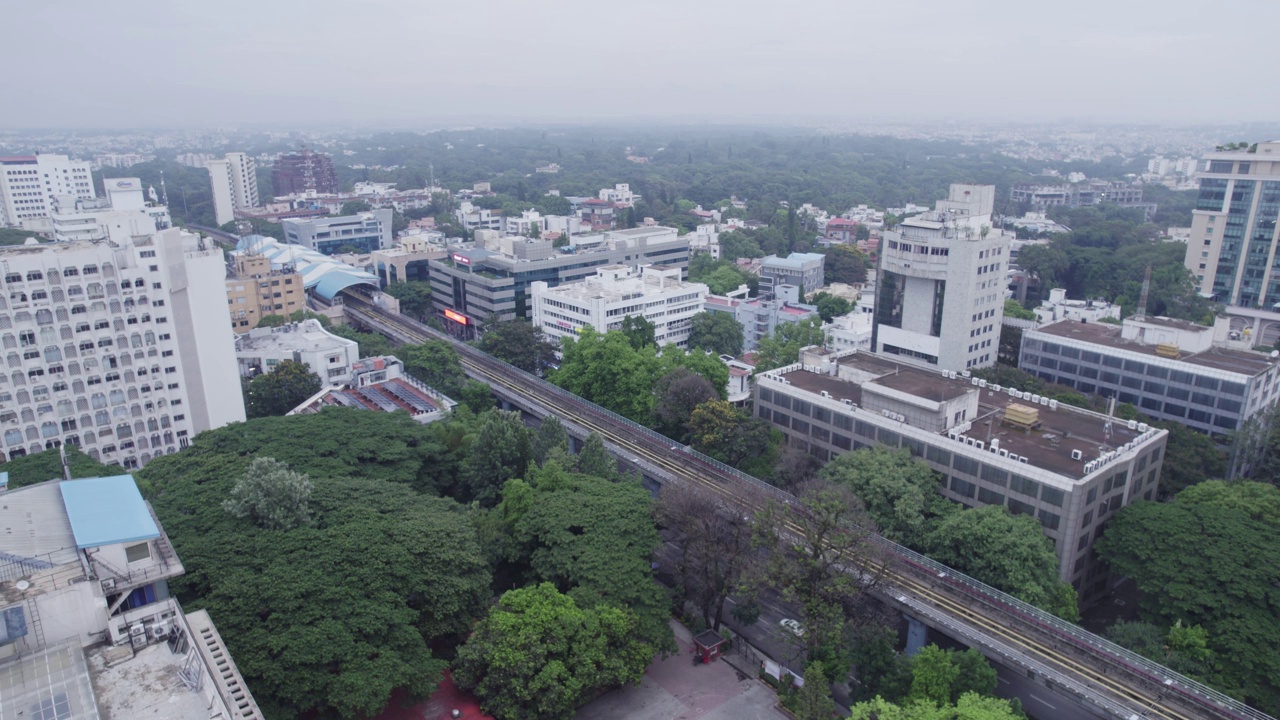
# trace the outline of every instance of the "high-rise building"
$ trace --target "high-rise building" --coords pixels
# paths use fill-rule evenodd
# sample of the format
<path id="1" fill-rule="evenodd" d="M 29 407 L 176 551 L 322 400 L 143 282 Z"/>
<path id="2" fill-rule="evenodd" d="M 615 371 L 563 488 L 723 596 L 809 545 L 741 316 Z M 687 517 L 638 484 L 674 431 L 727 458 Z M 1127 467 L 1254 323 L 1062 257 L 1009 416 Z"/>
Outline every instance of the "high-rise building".
<path id="1" fill-rule="evenodd" d="M 338 187 L 332 159 L 327 155 L 316 153 L 304 148 L 300 153 L 279 156 L 275 162 L 272 172 L 274 195 L 279 196 L 308 192 L 323 193 L 338 193 Z"/>
<path id="2" fill-rule="evenodd" d="M 210 174 L 212 185 L 216 223 L 222 225 L 234 219 L 235 211 L 258 207 L 259 201 L 255 160 L 243 152 L 228 153 L 221 159 L 211 159 L 206 166 Z"/>
<path id="3" fill-rule="evenodd" d="M 0 226 L 12 226 L 37 231 L 50 230 L 49 218 L 58 203 L 74 206 L 75 199 L 91 199 L 95 197 L 90 161 L 70 160 L 66 155 L 39 154 L 30 156 L 0 157 Z"/>
<path id="4" fill-rule="evenodd" d="M 186 446 L 196 433 L 246 419 L 243 400 L 236 388 L 239 380 L 228 318 L 222 252 L 199 236 L 174 228 L 123 243 L 82 241 L 0 248 L 3 277 L 0 281 L 0 340 L 8 367 L 0 376 L 0 459 L 7 459 L 66 444 L 75 445 L 95 459 L 132 468 Z"/>
<path id="5" fill-rule="evenodd" d="M 1185 265 L 1196 278 L 1201 293 L 1229 305 L 1280 311 L 1280 278 L 1277 221 L 1280 217 L 1280 141 L 1258 143 L 1252 149 L 1209 153 L 1201 161 L 1199 196 L 1193 214 L 1191 237 L 1186 249 Z"/>
<path id="6" fill-rule="evenodd" d="M 1012 235 L 991 228 L 995 187 L 952 184 L 948 199 L 939 201 L 935 210 L 904 220 L 896 229 L 884 231 L 879 254 L 878 287 L 872 345 L 876 353 L 896 355 L 909 362 L 924 363 L 952 371 L 986 367 L 996 363 Z"/>

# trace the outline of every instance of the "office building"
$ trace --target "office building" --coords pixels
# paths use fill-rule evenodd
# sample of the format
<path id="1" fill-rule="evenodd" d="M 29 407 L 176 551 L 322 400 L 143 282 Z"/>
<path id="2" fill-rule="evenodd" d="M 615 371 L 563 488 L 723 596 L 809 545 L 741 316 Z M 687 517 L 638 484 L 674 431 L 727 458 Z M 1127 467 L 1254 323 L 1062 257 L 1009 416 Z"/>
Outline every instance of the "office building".
<path id="1" fill-rule="evenodd" d="M 551 240 L 505 237 L 497 238 L 486 246 L 454 249 L 446 258 L 430 261 L 431 288 L 434 306 L 444 317 L 446 327 L 459 332 L 483 322 L 492 314 L 503 320 L 530 316 L 531 306 L 530 288 L 533 282 L 541 281 L 553 287 L 595 276 L 598 268 L 610 265 L 646 265 L 675 267 L 687 273 L 689 252 L 687 239 L 679 237 L 676 229 L 667 227 L 647 227 L 574 236 L 569 246 L 554 248 Z"/>
<path id="2" fill-rule="evenodd" d="M 59 242 L 108 240 L 116 244 L 127 244 L 132 238 L 149 236 L 158 231 L 173 227 L 168 207 L 146 200 L 141 181 L 136 178 L 111 178 L 104 180 L 105 198 L 76 198 L 71 204 L 58 204 L 49 219 L 54 237 Z"/>
<path id="3" fill-rule="evenodd" d="M 173 720 L 260 720 L 263 716 L 207 611 L 185 612 L 171 593 L 167 582 L 186 571 L 150 506 L 143 499 L 131 475 L 107 477 L 49 481 L 6 492 L 0 511 L 0 525 L 25 529 L 6 536 L 0 578 L 6 588 L 0 607 L 0 687 L 0 717 L 42 719 L 136 718 L 151 717 Z"/>
<path id="4" fill-rule="evenodd" d="M 228 267 L 225 283 L 228 309 L 233 330 L 237 333 L 246 333 L 257 327 L 262 318 L 271 315 L 288 316 L 295 312 L 306 308 L 306 298 L 302 276 L 290 265 L 274 268 L 267 256 L 251 251 L 233 253 Z"/>
<path id="5" fill-rule="evenodd" d="M 1229 305 L 1280 311 L 1280 259 L 1276 249 L 1280 239 L 1277 221 L 1280 217 L 1280 141 L 1259 143 L 1253 151 L 1216 152 L 1206 155 L 1199 175 L 1200 188 L 1185 258 L 1186 266 L 1196 278 L 1201 294 Z"/>
<path id="6" fill-rule="evenodd" d="M 702 311 L 708 290 L 706 284 L 683 282 L 683 269 L 677 266 L 642 266 L 612 265 L 598 268 L 596 276 L 552 288 L 546 282 L 536 281 L 530 285 L 534 325 L 542 330 L 547 337 L 559 340 L 575 337 L 583 327 L 591 327 L 602 333 L 621 328 L 626 317 L 643 317 L 655 326 L 655 342 L 660 346 L 671 344 L 687 349 L 693 317 Z"/>
<path id="7" fill-rule="evenodd" d="M 367 253 L 392 246 L 393 211 L 389 209 L 379 209 L 353 215 L 299 219 L 285 219 L 280 221 L 286 242 L 303 246 L 326 255 L 354 250 L 358 253 Z"/>
<path id="8" fill-rule="evenodd" d="M 287 414 L 292 415 L 317 413 L 330 406 L 341 406 L 381 412 L 407 411 L 418 423 L 425 424 L 446 418 L 456 406 L 456 402 L 404 372 L 403 363 L 393 356 L 365 358 L 354 363 L 350 378 L 344 386 L 332 386 L 324 389 Z"/>
<path id="9" fill-rule="evenodd" d="M 781 285 L 793 285 L 801 289 L 801 295 L 813 292 L 825 284 L 824 269 L 825 256 L 819 253 L 792 253 L 785 257 L 770 255 L 763 258 L 759 272 L 760 282 L 760 295 L 766 295 L 772 293 L 775 287 Z"/>
<path id="10" fill-rule="evenodd" d="M 176 227 L 125 244 L 78 242 L 0 248 L 4 282 L 0 291 L 0 341 L 7 356 L 7 371 L 0 374 L 0 461 L 66 444 L 75 445 L 97 460 L 133 468 L 186 446 L 194 434 L 245 419 L 245 411 L 239 387 L 227 310 L 221 249 Z"/>
<path id="11" fill-rule="evenodd" d="M 328 155 L 313 152 L 305 148 L 298 153 L 282 155 L 276 159 L 272 169 L 273 196 L 283 196 L 310 192 L 319 193 L 337 193 L 339 189 L 332 160 Z"/>
<path id="12" fill-rule="evenodd" d="M 0 157 L 0 227 L 16 227 L 41 232 L 50 230 L 49 218 L 57 205 L 72 206 L 76 199 L 91 199 L 96 196 L 92 176 L 92 164 L 88 161 L 72 160 L 64 155 L 39 154 L 28 156 Z"/>
<path id="13" fill-rule="evenodd" d="M 706 300 L 705 309 L 710 312 L 719 312 L 731 315 L 743 328 L 743 348 L 745 354 L 755 351 L 761 340 L 771 335 L 779 325 L 804 321 L 819 317 L 817 306 L 798 303 L 798 289 L 794 286 L 779 286 L 777 293 L 770 297 L 754 298 L 708 295 Z"/>
<path id="14" fill-rule="evenodd" d="M 1058 579 L 1072 584 L 1086 601 L 1107 590 L 1108 571 L 1091 549 L 1110 515 L 1133 501 L 1155 497 L 1168 431 L 1064 405 L 1054 400 L 947 371 L 927 370 L 858 351 L 833 352 L 807 347 L 796 364 L 756 375 L 755 415 L 786 433 L 790 447 L 809 452 L 822 463 L 841 453 L 866 447 L 906 448 L 938 473 L 942 495 L 965 506 L 1004 505 L 1012 512 L 1038 518 L 1058 554 Z"/>
<path id="15" fill-rule="evenodd" d="M 893 230 L 884 231 L 879 255 L 873 348 L 877 353 L 901 356 L 902 360 L 953 370 L 987 367 L 996 362 L 1012 235 L 990 228 L 995 186 L 951 185 L 948 199 L 938 201 L 936 210 L 908 218 Z"/>
<path id="16" fill-rule="evenodd" d="M 1050 206 L 1075 207 L 1107 203 L 1130 207 L 1142 208 L 1149 214 L 1155 211 L 1156 205 L 1149 203 L 1143 203 L 1142 185 L 1120 182 L 1096 180 L 1085 182 L 1081 181 L 1072 184 L 1050 185 L 1022 184 L 1011 186 L 1010 199 L 1014 202 L 1042 209 Z"/>
<path id="17" fill-rule="evenodd" d="M 240 376 L 250 378 L 273 371 L 281 362 L 288 360 L 304 364 L 327 386 L 351 383 L 353 366 L 359 358 L 358 342 L 326 332 L 318 320 L 312 318 L 279 326 L 252 329 L 235 337 L 235 350 Z"/>
<path id="18" fill-rule="evenodd" d="M 443 234 L 433 231 L 414 235 L 402 236 L 398 244 L 391 248 L 373 251 L 370 255 L 370 264 L 369 269 L 377 275 L 380 287 L 384 288 L 390 284 L 400 282 L 428 282 L 430 273 L 430 261 L 446 258 L 449 254 L 445 248 Z"/>
<path id="19" fill-rule="evenodd" d="M 207 166 L 211 179 L 216 220 L 218 226 L 234 220 L 236 211 L 259 207 L 259 199 L 255 160 L 244 153 L 235 152 L 226 154 L 222 159 L 209 160 Z"/>
<path id="20" fill-rule="evenodd" d="M 1221 435 L 1239 430 L 1245 421 L 1275 404 L 1280 387 L 1276 367 L 1280 359 L 1230 345 L 1230 319 L 1223 316 L 1213 328 L 1165 317 L 1127 318 L 1122 326 L 1066 320 L 1023 332 L 1018 367 L 1047 380 L 1090 394 L 1097 394 L 1131 404 L 1150 418 L 1175 422 L 1205 433 Z"/>

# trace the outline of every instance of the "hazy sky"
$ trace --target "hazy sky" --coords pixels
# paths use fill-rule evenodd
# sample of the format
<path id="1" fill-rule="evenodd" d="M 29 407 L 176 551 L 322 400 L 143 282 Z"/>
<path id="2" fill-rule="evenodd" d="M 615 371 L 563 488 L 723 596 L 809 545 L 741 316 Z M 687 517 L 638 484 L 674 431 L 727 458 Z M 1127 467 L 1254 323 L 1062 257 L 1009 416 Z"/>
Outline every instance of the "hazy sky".
<path id="1" fill-rule="evenodd" d="M 540 0 L 186 0 L 111 2 L 100 0 L 0 0 L 0 24 L 5 70 L 0 76 L 0 125 L 12 127 L 196 126 L 250 124 L 403 123 L 480 115 L 509 122 L 551 119 L 691 117 L 784 119 L 791 116 L 846 118 L 1149 121 L 1171 123 L 1280 120 L 1280 0 L 1074 0 L 1068 3 L 1027 0 L 799 0 Z"/>

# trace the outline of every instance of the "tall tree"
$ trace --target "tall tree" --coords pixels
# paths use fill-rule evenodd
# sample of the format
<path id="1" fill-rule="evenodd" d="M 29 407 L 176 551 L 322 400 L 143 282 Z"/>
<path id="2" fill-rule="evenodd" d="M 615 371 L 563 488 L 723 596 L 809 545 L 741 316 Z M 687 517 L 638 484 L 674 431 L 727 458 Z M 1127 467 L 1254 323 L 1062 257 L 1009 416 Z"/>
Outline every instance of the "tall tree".
<path id="1" fill-rule="evenodd" d="M 567 456 L 569 449 L 569 436 L 558 416 L 548 415 L 543 420 L 534 436 L 533 443 L 533 451 L 534 461 L 540 465 L 546 461 L 553 450 L 558 450 Z"/>
<path id="2" fill-rule="evenodd" d="M 290 360 L 281 361 L 271 372 L 259 375 L 247 383 L 246 392 L 246 410 L 249 418 L 257 418 L 275 415 L 284 415 L 321 390 L 322 380 L 303 363 Z"/>
<path id="3" fill-rule="evenodd" d="M 836 705 L 831 695 L 830 683 L 821 663 L 811 662 L 804 669 L 804 685 L 797 694 L 792 709 L 796 720 L 829 720 L 836 714 Z"/>
<path id="4" fill-rule="evenodd" d="M 771 429 L 764 421 L 750 417 L 746 413 L 723 400 L 713 399 L 702 403 L 694 409 L 687 424 L 688 432 L 691 442 L 697 449 L 735 468 L 750 460 L 767 456 L 773 449 L 770 441 Z"/>
<path id="5" fill-rule="evenodd" d="M 401 281 L 388 284 L 382 291 L 399 300 L 401 312 L 414 318 L 423 319 L 431 315 L 432 311 L 431 289 L 429 283 L 424 281 Z"/>
<path id="6" fill-rule="evenodd" d="M 659 378 L 654 388 L 654 392 L 657 397 L 653 407 L 653 417 L 656 429 L 668 437 L 683 443 L 688 441 L 688 423 L 697 406 L 707 401 L 720 399 L 716 389 L 704 378 L 683 367 L 678 367 L 670 370 Z"/>
<path id="7" fill-rule="evenodd" d="M 257 457 L 231 489 L 230 498 L 223 503 L 224 510 L 237 517 L 248 518 L 260 527 L 278 530 L 286 530 L 311 524 L 308 502 L 314 485 L 305 474 L 295 472 L 286 464 L 269 457 Z"/>
<path id="8" fill-rule="evenodd" d="M 462 467 L 462 477 L 467 493 L 467 498 L 475 500 L 486 506 L 494 504 L 498 501 L 502 485 L 511 478 L 523 476 L 533 458 L 533 448 L 531 434 L 518 413 L 493 410 L 484 414 L 475 441 Z"/>
<path id="9" fill-rule="evenodd" d="M 825 252 L 824 269 L 824 279 L 829 283 L 859 284 L 866 281 L 867 269 L 870 264 L 868 257 L 854 246 L 842 244 L 832 246 Z"/>
<path id="10" fill-rule="evenodd" d="M 466 377 L 456 350 L 447 341 L 433 340 L 417 345 L 406 345 L 396 348 L 395 355 L 404 363 L 405 371 L 418 380 L 438 391 L 448 395 L 456 394 L 461 388 Z"/>
<path id="11" fill-rule="evenodd" d="M 339 215 L 352 215 L 364 212 L 370 212 L 373 208 L 367 201 L 361 200 L 352 200 L 343 203 L 340 209 Z"/>
<path id="12" fill-rule="evenodd" d="M 689 344 L 690 349 L 699 349 L 721 355 L 737 357 L 742 354 L 744 339 L 743 327 L 733 316 L 727 313 L 705 311 L 692 317 Z"/>
<path id="13" fill-rule="evenodd" d="M 580 473 L 610 480 L 616 479 L 618 474 L 616 458 L 608 451 L 600 434 L 592 432 L 588 436 L 577 456 L 577 471 Z"/>
<path id="14" fill-rule="evenodd" d="M 909 450 L 878 447 L 857 450 L 839 455 L 822 468 L 821 475 L 829 481 L 847 486 L 860 498 L 866 511 L 887 538 L 919 549 L 924 542 L 930 521 L 948 513 L 953 508 L 939 493 L 939 480 L 928 464 L 911 456 Z"/>
<path id="15" fill-rule="evenodd" d="M 757 373 L 798 362 L 800 349 L 807 346 L 821 346 L 825 343 L 821 320 L 817 317 L 795 322 L 779 323 L 770 335 L 760 340 L 756 351 Z"/>
<path id="16" fill-rule="evenodd" d="M 736 590 L 755 558 L 752 520 L 734 508 L 727 507 L 716 497 L 703 490 L 689 486 L 671 484 L 664 487 L 654 511 L 661 525 L 673 535 L 672 539 L 680 555 L 678 569 L 686 595 L 698 606 L 708 627 L 719 630 L 724 619 L 724 607 L 728 595 Z"/>
<path id="17" fill-rule="evenodd" d="M 621 331 L 633 348 L 637 350 L 656 345 L 656 328 L 654 324 L 641 315 L 629 315 L 623 318 L 621 325 Z"/>
<path id="18" fill-rule="evenodd" d="M 556 358 L 556 345 L 543 334 L 542 330 L 531 323 L 523 320 L 499 321 L 488 325 L 479 343 L 479 349 L 522 370 L 541 376 L 554 365 Z"/>
<path id="19" fill-rule="evenodd" d="M 828 323 L 838 316 L 843 316 L 851 311 L 852 305 L 847 299 L 824 292 L 815 293 L 809 300 L 809 303 L 815 305 L 818 309 L 819 315 L 823 322 Z"/>

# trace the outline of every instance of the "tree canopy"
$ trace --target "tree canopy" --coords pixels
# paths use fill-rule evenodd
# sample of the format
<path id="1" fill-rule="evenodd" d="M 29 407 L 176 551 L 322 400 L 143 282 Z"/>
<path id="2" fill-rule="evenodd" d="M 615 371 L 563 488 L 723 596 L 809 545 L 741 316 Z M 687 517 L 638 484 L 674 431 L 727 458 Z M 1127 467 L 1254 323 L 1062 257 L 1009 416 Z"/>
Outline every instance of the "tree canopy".
<path id="1" fill-rule="evenodd" d="M 825 343 L 821 320 L 817 317 L 795 322 L 780 322 L 769 336 L 761 339 L 756 350 L 756 368 L 758 373 L 798 362 L 800 349 L 809 346 L 821 346 Z"/>
<path id="2" fill-rule="evenodd" d="M 692 317 L 689 344 L 690 349 L 698 349 L 708 351 L 718 355 L 728 355 L 737 357 L 743 353 L 744 335 L 742 326 L 733 316 L 727 313 L 705 311 Z"/>
<path id="3" fill-rule="evenodd" d="M 22 456 L 0 464 L 0 472 L 8 472 L 10 490 L 54 479 L 60 479 L 64 477 L 62 462 L 58 449 L 50 449 L 43 452 Z M 64 446 L 71 479 L 101 477 L 119 474 L 122 470 L 117 466 L 100 463 L 82 452 L 76 446 Z"/>
<path id="4" fill-rule="evenodd" d="M 956 510 L 939 494 L 939 480 L 927 464 L 911 456 L 908 450 L 876 447 L 856 450 L 838 455 L 822 468 L 820 475 L 832 482 L 848 486 L 862 502 L 867 512 L 885 536 L 908 546 L 919 547 L 924 543 L 931 521 Z"/>
<path id="5" fill-rule="evenodd" d="M 423 281 L 401 281 L 388 284 L 382 291 L 399 300 L 401 312 L 414 318 L 423 319 L 431 315 L 432 311 L 430 283 Z"/>
<path id="6" fill-rule="evenodd" d="M 403 362 L 406 372 L 435 390 L 450 396 L 459 392 L 466 379 L 458 353 L 451 344 L 442 340 L 433 340 L 417 345 L 406 345 L 395 348 L 394 354 Z"/>
<path id="7" fill-rule="evenodd" d="M 322 381 L 306 364 L 292 360 L 284 360 L 269 372 L 261 374 L 248 381 L 246 388 L 246 408 L 249 419 L 286 414 L 322 388 Z"/>
<path id="8" fill-rule="evenodd" d="M 495 322 L 487 326 L 478 346 L 481 350 L 520 369 L 540 376 L 553 366 L 556 360 L 556 345 L 546 337 L 540 328 L 522 319 Z"/>

